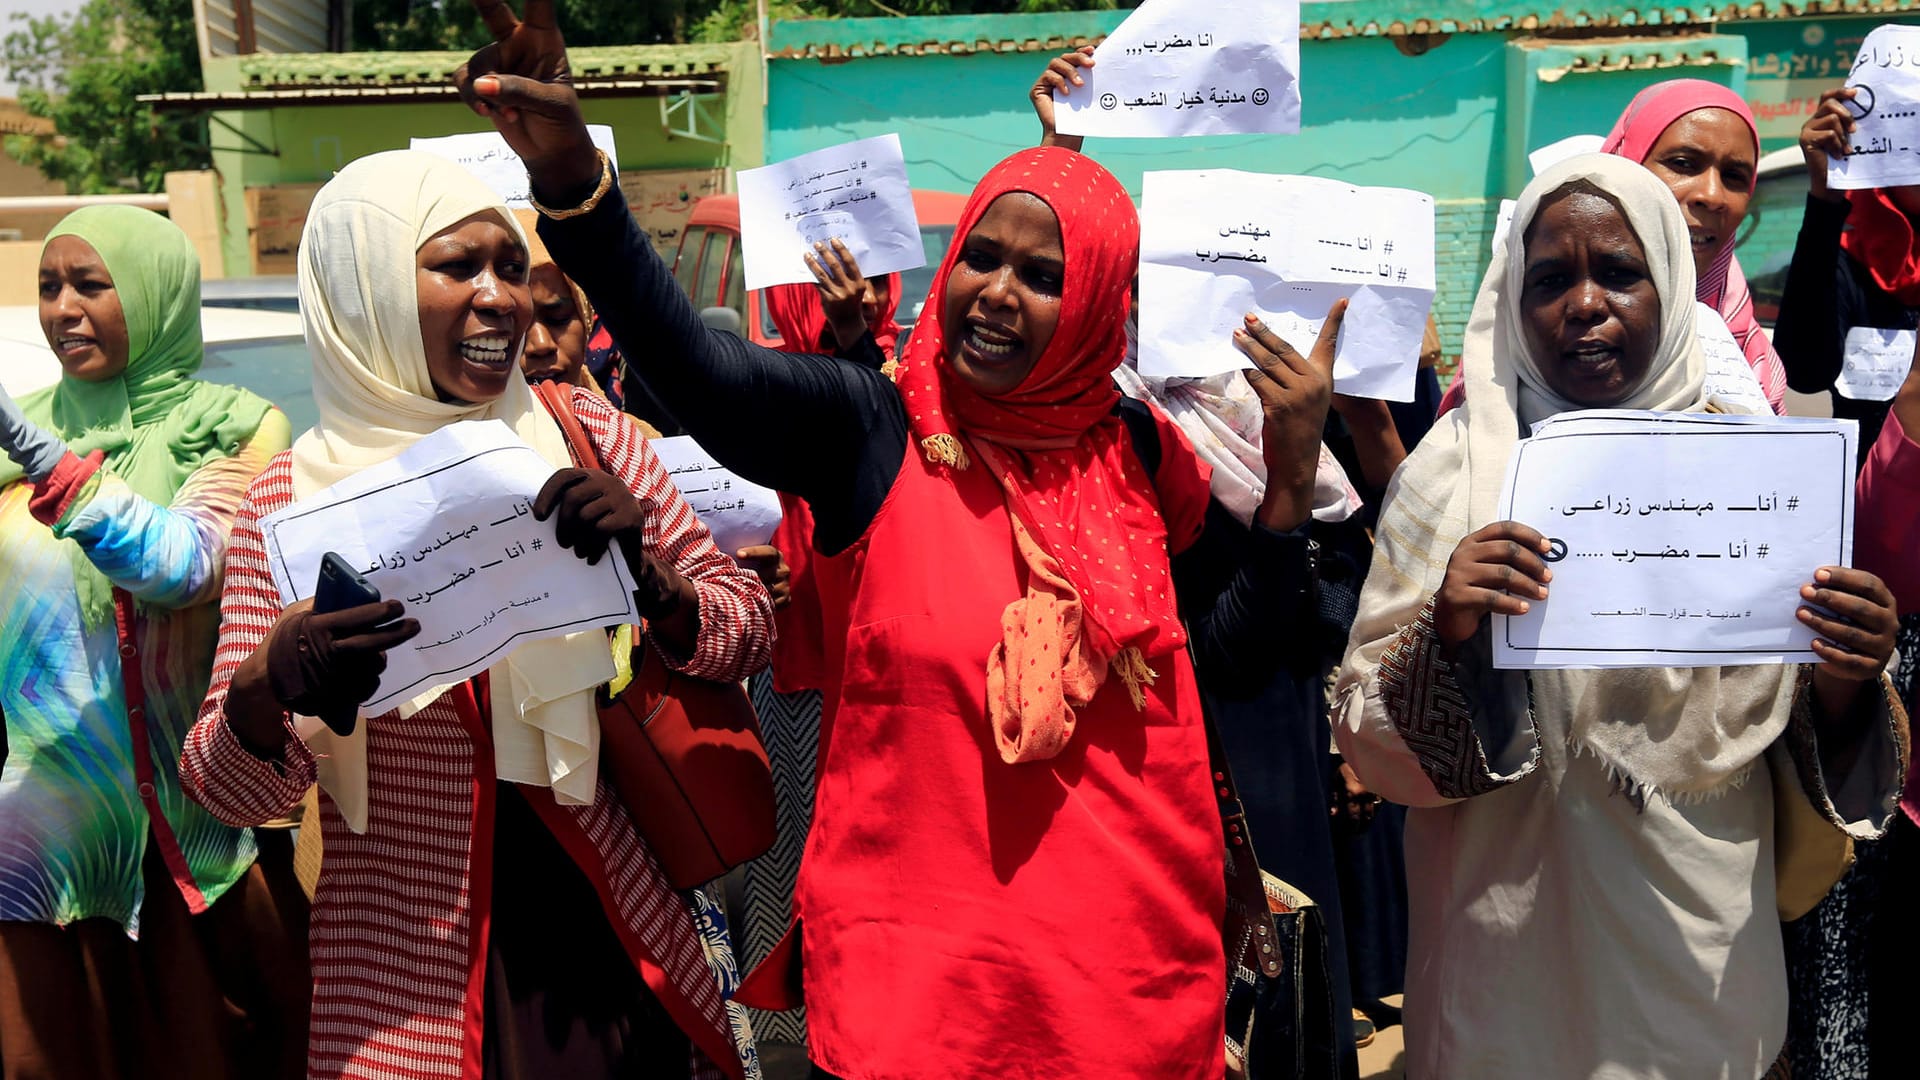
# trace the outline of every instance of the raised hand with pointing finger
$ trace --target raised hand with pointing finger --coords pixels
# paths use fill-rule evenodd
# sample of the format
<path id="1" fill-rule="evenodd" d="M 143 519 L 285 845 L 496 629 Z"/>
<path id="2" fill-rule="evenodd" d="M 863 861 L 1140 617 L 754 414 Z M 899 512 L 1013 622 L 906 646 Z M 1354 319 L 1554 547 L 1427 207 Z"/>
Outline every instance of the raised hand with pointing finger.
<path id="1" fill-rule="evenodd" d="M 1261 448 L 1267 471 L 1267 489 L 1256 519 L 1263 525 L 1283 532 L 1294 529 L 1311 517 L 1321 440 L 1333 393 L 1333 367 L 1340 327 L 1347 308 L 1346 300 L 1336 302 L 1325 321 L 1311 354 L 1304 357 L 1251 313 L 1246 316 L 1244 328 L 1234 331 L 1234 343 L 1256 366 L 1245 375 L 1261 401 L 1264 417 Z"/>
<path id="2" fill-rule="evenodd" d="M 472 0 L 494 39 L 455 72 L 454 80 L 461 97 L 477 114 L 488 118 L 526 165 L 536 198 L 548 207 L 571 207 L 583 201 L 594 189 L 603 168 L 589 136 L 572 82 L 565 46 L 555 19 L 554 0 L 526 0 L 524 20 L 518 18 L 506 0 Z"/>

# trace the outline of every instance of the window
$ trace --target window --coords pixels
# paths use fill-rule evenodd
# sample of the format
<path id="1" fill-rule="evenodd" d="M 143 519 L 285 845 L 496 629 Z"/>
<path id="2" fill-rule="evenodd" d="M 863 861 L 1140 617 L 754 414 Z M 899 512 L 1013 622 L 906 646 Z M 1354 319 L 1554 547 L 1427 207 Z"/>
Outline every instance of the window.
<path id="1" fill-rule="evenodd" d="M 694 287 L 703 240 L 709 231 L 704 227 L 692 227 L 686 231 L 674 265 L 674 277 L 684 291 L 691 297 L 695 296 Z M 696 307 L 700 306 L 696 299 Z"/>
<path id="2" fill-rule="evenodd" d="M 726 266 L 726 257 L 731 238 L 730 234 L 715 230 L 707 233 L 703 247 L 703 253 L 695 290 L 691 294 L 696 309 L 703 309 L 719 304 L 721 279 Z"/>
<path id="3" fill-rule="evenodd" d="M 725 306 L 731 308 L 740 314 L 742 318 L 743 334 L 749 325 L 744 284 L 744 268 L 740 245 L 735 245 L 727 274 Z"/>

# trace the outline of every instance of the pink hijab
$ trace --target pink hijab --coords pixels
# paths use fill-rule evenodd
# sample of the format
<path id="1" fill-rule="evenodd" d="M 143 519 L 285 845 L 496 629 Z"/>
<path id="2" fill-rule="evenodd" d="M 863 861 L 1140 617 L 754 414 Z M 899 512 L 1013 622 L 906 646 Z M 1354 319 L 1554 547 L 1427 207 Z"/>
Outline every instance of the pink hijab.
<path id="1" fill-rule="evenodd" d="M 1727 109 L 1741 118 L 1752 133 L 1757 156 L 1760 144 L 1755 119 L 1747 103 L 1738 94 L 1719 84 L 1697 78 L 1663 81 L 1647 88 L 1633 98 L 1603 145 L 1602 151 L 1644 163 L 1658 140 L 1672 124 L 1688 113 L 1707 108 Z M 1730 241 L 1697 281 L 1696 299 L 1718 311 L 1741 347 L 1776 414 L 1783 414 L 1787 381 L 1782 364 L 1769 339 L 1755 319 L 1751 292 Z"/>

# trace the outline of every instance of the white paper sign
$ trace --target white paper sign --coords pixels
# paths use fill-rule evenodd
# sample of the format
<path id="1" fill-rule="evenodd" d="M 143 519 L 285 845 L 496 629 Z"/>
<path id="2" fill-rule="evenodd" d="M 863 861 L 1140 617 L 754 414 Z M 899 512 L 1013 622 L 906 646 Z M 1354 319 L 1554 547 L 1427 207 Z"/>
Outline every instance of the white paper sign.
<path id="1" fill-rule="evenodd" d="M 459 164 L 480 179 L 513 209 L 532 209 L 530 183 L 524 163 L 496 130 L 430 138 L 412 138 L 409 148 L 434 154 Z M 612 129 L 606 125 L 589 125 L 588 130 L 594 145 L 605 152 L 617 170 L 618 162 Z"/>
<path id="2" fill-rule="evenodd" d="M 284 605 L 312 596 L 323 555 L 335 551 L 389 599 L 398 599 L 423 628 L 417 637 L 389 652 L 376 696 L 362 707 L 363 715 L 377 715 L 432 687 L 459 682 L 498 661 L 518 643 L 637 621 L 630 570 L 616 547 L 594 567 L 556 543 L 556 520 L 536 521 L 530 503 L 555 470 L 499 420 L 458 422 L 422 439 L 390 461 L 375 465 L 261 520 L 271 572 Z"/>
<path id="3" fill-rule="evenodd" d="M 926 265 L 899 136 L 890 134 L 823 149 L 758 169 L 742 170 L 737 176 L 745 266 L 745 287 L 749 289 L 816 281 L 803 259 L 814 243 L 838 238 L 844 241 L 865 277 L 875 277 Z"/>
<path id="4" fill-rule="evenodd" d="M 1056 127 L 1060 133 L 1079 136 L 1156 137 L 1247 133 L 1290 134 L 1300 130 L 1299 0 L 1146 0 L 1094 50 L 1095 67 L 1079 71 L 1085 83 L 1063 98 L 1056 96 Z"/>
<path id="5" fill-rule="evenodd" d="M 1528 156 L 1529 164 L 1533 175 L 1537 176 L 1565 160 L 1583 154 L 1600 152 L 1606 140 L 1600 135 L 1582 134 L 1567 137 L 1531 151 Z"/>
<path id="6" fill-rule="evenodd" d="M 1552 541 L 1550 596 L 1521 617 L 1493 617 L 1494 666 L 1507 669 L 1741 665 L 1812 661 L 1812 633 L 1796 618 L 1801 588 L 1820 566 L 1850 563 L 1857 423 L 1845 420 L 1595 410 L 1555 416 L 1515 449 L 1499 504 L 1501 517 L 1532 526 Z"/>
<path id="7" fill-rule="evenodd" d="M 1696 335 L 1701 345 L 1707 368 L 1705 388 L 1708 397 L 1715 397 L 1755 415 L 1772 415 L 1773 409 L 1749 361 L 1716 309 L 1696 302 Z"/>
<path id="8" fill-rule="evenodd" d="M 1209 170 L 1147 173 L 1144 177 L 1140 287 L 1141 375 L 1200 378 L 1252 366 L 1231 338 L 1250 310 L 1303 355 L 1311 352 L 1326 314 L 1337 299 L 1350 298 L 1335 363 L 1336 388 L 1340 393 L 1396 401 L 1411 401 L 1425 326 L 1435 291 L 1434 204 L 1430 195 L 1401 189 L 1360 187 L 1321 178 Z"/>
<path id="9" fill-rule="evenodd" d="M 1880 402 L 1891 401 L 1898 393 L 1910 370 L 1916 350 L 1916 332 L 1912 330 L 1897 330 L 1866 327 L 1856 327 L 1848 331 L 1843 352 L 1843 366 L 1834 387 L 1843 396 L 1855 400 Z"/>
<path id="10" fill-rule="evenodd" d="M 1856 120 L 1848 155 L 1829 158 L 1828 187 L 1839 190 L 1920 184 L 1920 26 L 1882 25 L 1869 33 L 1862 44 L 1845 85 L 1857 90 L 1855 98 L 1845 104 Z"/>
<path id="11" fill-rule="evenodd" d="M 730 557 L 742 548 L 767 544 L 783 516 L 777 492 L 739 477 L 717 461 L 688 435 L 648 440 L 679 491 L 712 534 L 716 546 Z"/>

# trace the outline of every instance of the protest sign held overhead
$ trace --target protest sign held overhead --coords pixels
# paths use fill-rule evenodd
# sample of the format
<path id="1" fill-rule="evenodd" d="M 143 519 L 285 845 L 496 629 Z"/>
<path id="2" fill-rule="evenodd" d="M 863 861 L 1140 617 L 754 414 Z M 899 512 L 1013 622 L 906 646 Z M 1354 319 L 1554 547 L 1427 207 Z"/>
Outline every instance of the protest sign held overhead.
<path id="1" fill-rule="evenodd" d="M 926 262 L 898 135 L 890 134 L 819 150 L 766 167 L 741 171 L 737 176 L 745 267 L 745 286 L 750 289 L 817 280 L 803 259 L 816 243 L 842 240 L 857 262 L 861 273 L 870 278 L 923 266 Z"/>
<path id="2" fill-rule="evenodd" d="M 532 209 L 530 183 L 525 165 L 500 134 L 493 130 L 440 137 L 411 139 L 409 148 L 434 154 L 459 164 L 480 179 L 514 209 Z M 604 152 L 617 170 L 618 162 L 612 129 L 606 125 L 588 125 L 588 132 L 595 146 Z"/>
<path id="3" fill-rule="evenodd" d="M 1247 311 L 1254 312 L 1303 355 L 1311 351 L 1325 317 L 1337 299 L 1350 299 L 1335 362 L 1336 389 L 1341 393 L 1410 401 L 1426 320 L 1435 291 L 1434 204 L 1430 195 L 1402 189 L 1361 187 L 1321 178 L 1207 170 L 1145 174 L 1140 285 L 1140 369 L 1143 375 L 1202 377 L 1252 366 L 1231 339 Z"/>
<path id="4" fill-rule="evenodd" d="M 1081 71 L 1085 85 L 1056 100 L 1057 129 L 1061 134 L 1126 137 L 1156 137 L 1229 134 L 1290 134 L 1300 130 L 1299 0 L 1253 0 L 1225 5 L 1214 0 L 1147 0 L 1094 51 L 1095 66 Z"/>
<path id="5" fill-rule="evenodd" d="M 1920 27 L 1884 25 L 1873 30 L 1863 42 L 1845 84 L 1856 93 L 1846 104 L 1855 121 L 1846 156 L 1829 156 L 1827 186 L 1839 190 L 1920 184 Z"/>

